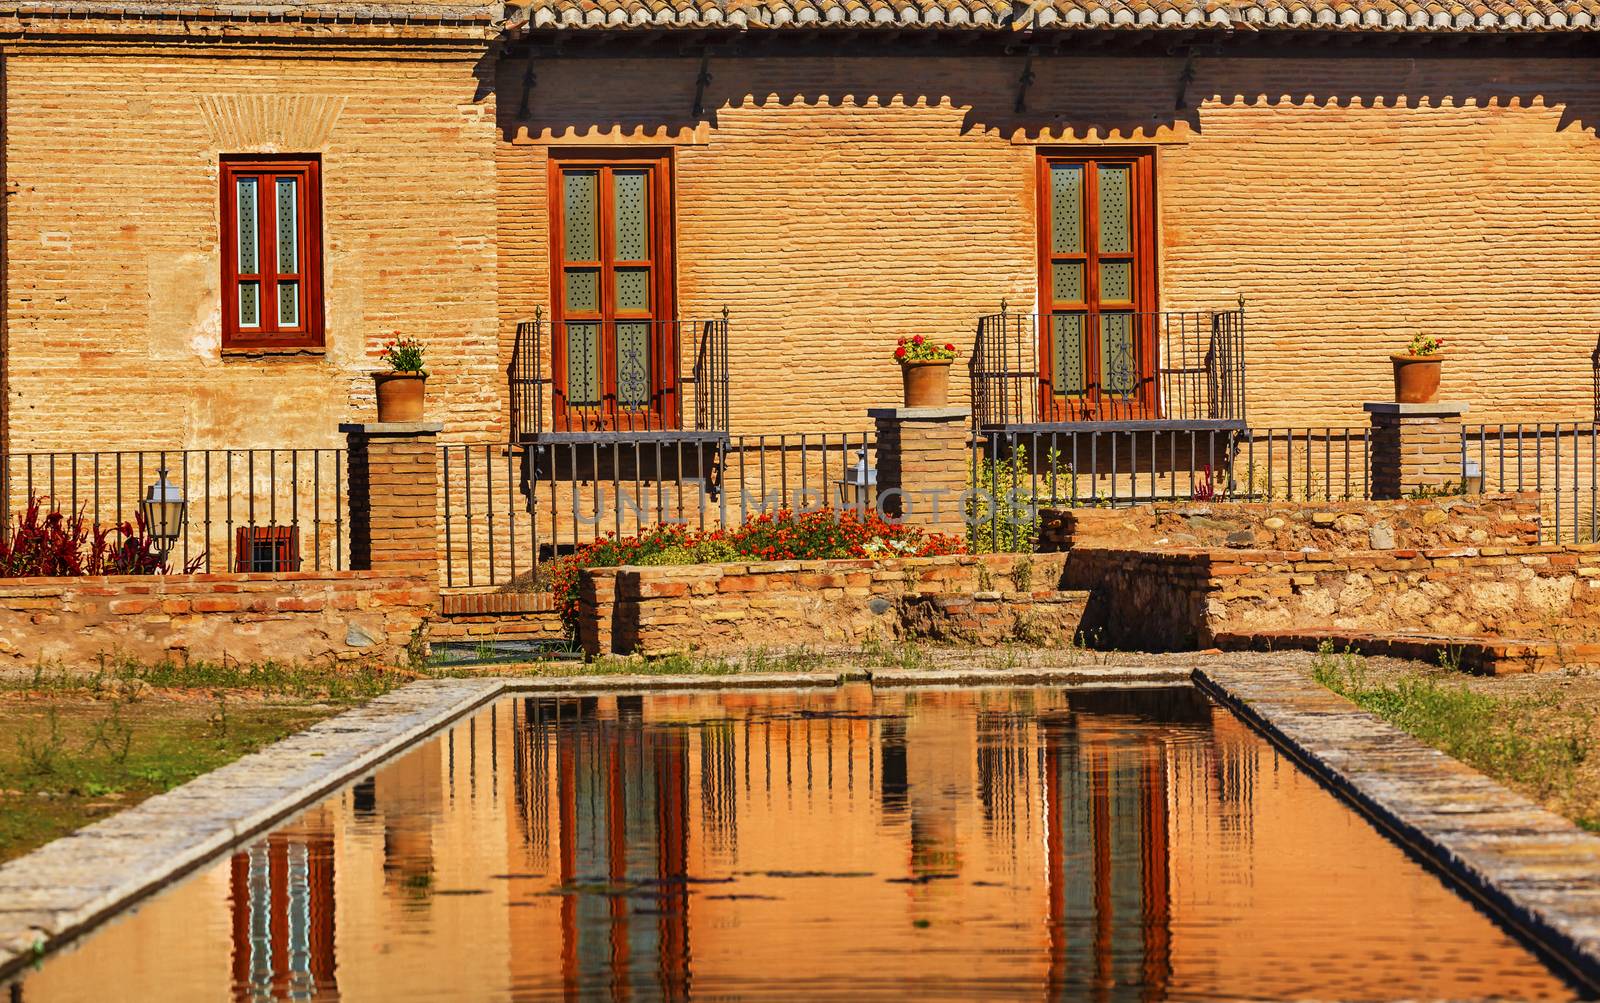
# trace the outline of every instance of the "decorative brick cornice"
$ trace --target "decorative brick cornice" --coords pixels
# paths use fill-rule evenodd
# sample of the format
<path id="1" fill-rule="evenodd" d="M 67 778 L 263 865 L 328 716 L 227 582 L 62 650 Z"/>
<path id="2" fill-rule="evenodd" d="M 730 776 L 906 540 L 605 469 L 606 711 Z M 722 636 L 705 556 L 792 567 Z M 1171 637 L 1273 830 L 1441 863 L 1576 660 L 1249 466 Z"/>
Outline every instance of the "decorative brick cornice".
<path id="1" fill-rule="evenodd" d="M 1600 26 L 1600 4 L 1592 0 L 1491 0 L 1469 4 L 1440 0 L 1262 0 L 1230 3 L 1213 0 L 1037 0 L 1031 3 L 990 0 L 937 0 L 901 4 L 888 0 L 560 0 L 540 0 L 514 16 L 508 27 L 544 29 L 713 28 L 748 30 L 795 28 L 916 28 L 1024 31 L 1043 30 L 1090 31 L 1300 30 L 1352 32 L 1507 33 L 1591 31 Z"/>

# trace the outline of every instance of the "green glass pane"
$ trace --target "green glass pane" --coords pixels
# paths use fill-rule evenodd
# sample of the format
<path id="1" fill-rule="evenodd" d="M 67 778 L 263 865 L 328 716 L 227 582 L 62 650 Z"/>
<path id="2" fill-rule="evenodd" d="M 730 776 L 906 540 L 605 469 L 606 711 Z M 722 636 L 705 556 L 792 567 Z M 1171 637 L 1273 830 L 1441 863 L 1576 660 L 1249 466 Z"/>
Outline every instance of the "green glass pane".
<path id="1" fill-rule="evenodd" d="M 641 260 L 649 258 L 648 246 L 647 199 L 647 173 L 643 171 L 616 171 L 613 176 L 613 181 L 616 235 L 615 242 L 616 260 Z"/>
<path id="2" fill-rule="evenodd" d="M 1134 390 L 1137 371 L 1135 348 L 1133 313 L 1101 313 L 1100 318 L 1101 336 L 1100 340 L 1101 368 L 1100 379 L 1102 390 L 1107 393 L 1128 394 Z"/>
<path id="3" fill-rule="evenodd" d="M 1100 265 L 1100 300 L 1106 301 L 1131 302 L 1133 298 L 1132 281 L 1132 262 L 1103 261 Z"/>
<path id="4" fill-rule="evenodd" d="M 600 391 L 599 367 L 600 363 L 599 340 L 600 325 L 596 323 L 568 323 L 566 329 L 567 401 L 573 405 L 591 405 L 599 403 Z"/>
<path id="5" fill-rule="evenodd" d="M 1052 318 L 1052 348 L 1053 370 L 1051 376 L 1055 395 L 1080 396 L 1084 390 L 1084 315 L 1080 313 L 1055 313 Z"/>
<path id="6" fill-rule="evenodd" d="M 278 283 L 278 322 L 281 327 L 297 327 L 299 323 L 299 283 L 292 281 Z"/>
<path id="7" fill-rule="evenodd" d="M 1060 303 L 1075 303 L 1082 302 L 1084 298 L 1083 285 L 1083 262 L 1057 262 L 1052 265 L 1053 283 L 1052 296 L 1054 301 Z"/>
<path id="8" fill-rule="evenodd" d="M 598 173 L 591 171 L 563 172 L 563 206 L 564 256 L 566 260 L 589 261 L 598 258 L 598 231 L 596 215 L 598 183 Z"/>
<path id="9" fill-rule="evenodd" d="M 279 178 L 276 183 L 277 228 L 276 232 L 278 272 L 291 274 L 298 271 L 298 241 L 297 182 L 291 178 Z"/>
<path id="10" fill-rule="evenodd" d="M 650 324 L 646 322 L 616 322 L 617 394 L 619 405 L 639 408 L 649 403 L 650 396 Z"/>
<path id="11" fill-rule="evenodd" d="M 241 178 L 236 181 L 237 222 L 238 236 L 238 270 L 240 274 L 258 274 L 257 193 L 258 187 L 256 178 Z"/>
<path id="12" fill-rule="evenodd" d="M 649 310 L 649 268 L 627 268 L 615 270 L 615 287 L 616 306 L 619 311 L 632 312 L 643 312 Z"/>
<path id="13" fill-rule="evenodd" d="M 239 322 L 241 327 L 258 327 L 260 323 L 259 316 L 259 282 L 241 282 L 239 286 Z"/>
<path id="14" fill-rule="evenodd" d="M 1053 164 L 1050 168 L 1051 202 L 1051 247 L 1054 254 L 1077 253 L 1082 252 L 1082 214 L 1083 166 L 1074 164 Z"/>
<path id="15" fill-rule="evenodd" d="M 1105 166 L 1098 170 L 1099 232 L 1099 253 L 1131 253 L 1131 168 L 1124 166 Z"/>
<path id="16" fill-rule="evenodd" d="M 599 271 L 595 269 L 570 269 L 565 270 L 565 309 L 570 313 L 596 313 L 600 310 L 599 295 Z"/>

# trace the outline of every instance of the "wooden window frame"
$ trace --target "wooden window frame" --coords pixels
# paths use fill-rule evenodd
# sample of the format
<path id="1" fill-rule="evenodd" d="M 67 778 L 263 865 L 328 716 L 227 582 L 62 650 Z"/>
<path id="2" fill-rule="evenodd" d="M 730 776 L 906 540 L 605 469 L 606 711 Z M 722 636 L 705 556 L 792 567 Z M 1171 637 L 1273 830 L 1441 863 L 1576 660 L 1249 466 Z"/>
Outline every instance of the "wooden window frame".
<path id="1" fill-rule="evenodd" d="M 224 155 L 220 160 L 220 186 L 222 269 L 222 346 L 225 351 L 292 349 L 321 349 L 324 345 L 322 202 L 320 158 L 301 155 Z M 296 212 L 298 239 L 296 272 L 278 272 L 275 179 L 288 176 L 299 180 L 299 197 Z M 239 273 L 237 180 L 257 177 L 257 272 L 244 276 Z M 299 324 L 288 328 L 279 323 L 278 284 L 284 281 L 299 281 Z M 240 323 L 239 297 L 241 281 L 258 281 L 258 326 L 248 327 Z"/>
<path id="2" fill-rule="evenodd" d="M 675 428 L 678 420 L 677 354 L 680 349 L 675 324 L 675 232 L 673 155 L 671 150 L 590 150 L 552 151 L 548 161 L 547 200 L 550 232 L 551 378 L 554 422 L 567 431 L 660 430 Z M 610 184 L 598 184 L 596 195 L 598 219 L 597 261 L 565 260 L 564 198 L 563 171 L 574 169 L 627 169 L 650 168 L 650 259 L 613 261 L 614 228 L 606 223 L 613 194 Z M 617 402 L 617 365 L 614 326 L 617 316 L 613 269 L 644 264 L 652 268 L 649 318 L 660 335 L 652 337 L 650 406 L 646 413 L 646 429 L 630 414 L 625 418 Z M 592 320 L 601 325 L 600 407 L 568 406 L 565 323 L 569 320 Z M 569 266 L 598 269 L 600 309 L 594 317 L 567 318 L 564 273 Z"/>
<path id="3" fill-rule="evenodd" d="M 1039 401 L 1041 416 L 1050 421 L 1093 420 L 1111 418 L 1155 419 L 1160 417 L 1158 303 L 1158 236 L 1155 149 L 1150 147 L 1040 148 L 1036 154 L 1038 323 Z M 1100 389 L 1101 361 L 1098 317 L 1103 312 L 1132 312 L 1141 365 L 1135 376 L 1137 390 L 1130 405 L 1121 395 L 1105 395 Z M 1131 253 L 1099 254 L 1098 166 L 1123 164 L 1131 165 L 1130 218 Z M 1084 164 L 1081 254 L 1054 254 L 1052 248 L 1051 165 Z M 1083 362 L 1086 388 L 1082 397 L 1054 394 L 1053 314 L 1061 310 L 1083 311 L 1088 332 Z M 1099 298 L 1101 259 L 1132 259 L 1133 300 L 1107 305 Z M 1084 262 L 1083 300 L 1074 304 L 1058 303 L 1054 300 L 1053 263 L 1067 258 Z"/>

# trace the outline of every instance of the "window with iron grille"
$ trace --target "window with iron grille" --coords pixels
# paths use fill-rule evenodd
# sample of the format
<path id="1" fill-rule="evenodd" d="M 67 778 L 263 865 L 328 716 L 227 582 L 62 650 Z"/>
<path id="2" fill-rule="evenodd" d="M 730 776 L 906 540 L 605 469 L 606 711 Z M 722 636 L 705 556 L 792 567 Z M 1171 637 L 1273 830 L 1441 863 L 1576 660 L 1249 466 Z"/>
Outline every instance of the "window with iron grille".
<path id="1" fill-rule="evenodd" d="M 298 528 L 291 526 L 244 526 L 237 530 L 235 544 L 235 572 L 279 572 L 300 570 L 301 561 Z"/>
<path id="2" fill-rule="evenodd" d="M 225 157 L 221 159 L 222 308 L 224 349 L 321 348 L 324 328 L 321 273 L 322 258 L 320 164 L 316 159 L 281 157 Z"/>

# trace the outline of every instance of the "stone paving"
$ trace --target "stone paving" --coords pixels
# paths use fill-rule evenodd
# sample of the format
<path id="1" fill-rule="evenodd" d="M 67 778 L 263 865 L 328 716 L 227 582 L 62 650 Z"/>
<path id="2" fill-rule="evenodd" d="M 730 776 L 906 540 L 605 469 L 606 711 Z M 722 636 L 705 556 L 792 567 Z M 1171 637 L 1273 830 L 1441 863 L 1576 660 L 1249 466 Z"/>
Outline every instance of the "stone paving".
<path id="1" fill-rule="evenodd" d="M 1302 766 L 1351 799 L 1403 843 L 1451 875 L 1512 926 L 1565 962 L 1581 981 L 1600 987 L 1600 839 L 1366 712 L 1290 668 L 1206 666 L 1195 669 L 1194 678 L 1201 687 L 1285 748 Z"/>

